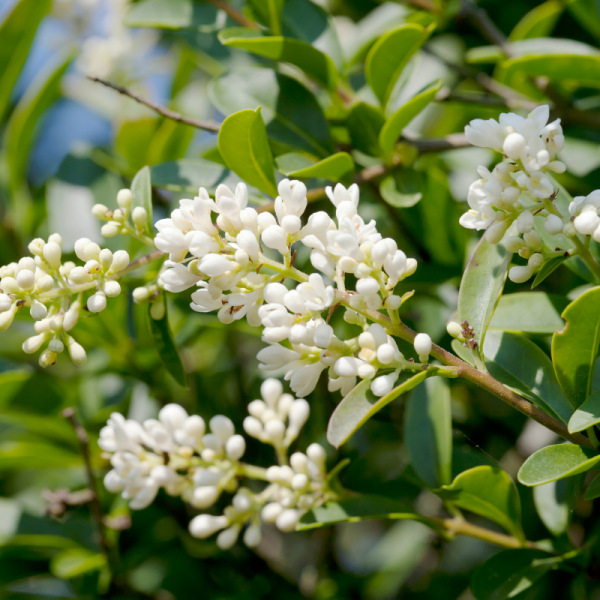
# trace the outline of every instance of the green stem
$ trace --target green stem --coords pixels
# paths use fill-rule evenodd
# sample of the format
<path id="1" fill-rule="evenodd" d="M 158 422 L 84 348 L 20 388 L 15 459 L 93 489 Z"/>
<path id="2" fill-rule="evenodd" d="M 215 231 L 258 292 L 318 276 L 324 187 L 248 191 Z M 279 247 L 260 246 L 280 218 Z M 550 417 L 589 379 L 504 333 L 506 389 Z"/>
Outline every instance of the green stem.
<path id="1" fill-rule="evenodd" d="M 600 266 L 597 261 L 596 261 L 587 247 L 576 235 L 572 240 L 576 247 L 578 254 L 593 273 L 597 281 L 600 282 Z"/>
<path id="2" fill-rule="evenodd" d="M 239 463 L 237 470 L 237 475 L 259 480 L 268 481 L 266 474 L 267 469 L 260 467 L 243 463 Z"/>

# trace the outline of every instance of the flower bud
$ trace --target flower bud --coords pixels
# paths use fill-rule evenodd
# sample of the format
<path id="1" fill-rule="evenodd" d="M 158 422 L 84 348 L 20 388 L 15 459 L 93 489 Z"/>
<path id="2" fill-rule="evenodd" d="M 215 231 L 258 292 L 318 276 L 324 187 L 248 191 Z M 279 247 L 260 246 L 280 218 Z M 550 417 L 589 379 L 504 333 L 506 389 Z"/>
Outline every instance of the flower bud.
<path id="1" fill-rule="evenodd" d="M 514 253 L 518 253 L 520 249 L 524 247 L 525 245 L 524 241 L 520 237 L 514 236 L 509 236 L 504 239 L 503 243 L 508 252 Z"/>
<path id="2" fill-rule="evenodd" d="M 150 293 L 149 289 L 146 287 L 138 287 L 133 290 L 132 295 L 134 302 L 138 304 L 141 304 L 145 302 L 149 299 Z"/>
<path id="3" fill-rule="evenodd" d="M 10 309 L 12 305 L 12 299 L 7 294 L 1 293 L 0 294 L 0 313 L 10 310 Z"/>
<path id="4" fill-rule="evenodd" d="M 432 342 L 430 336 L 424 333 L 418 333 L 414 340 L 414 347 L 419 357 L 419 360 L 423 363 L 427 363 L 432 347 Z"/>
<path id="5" fill-rule="evenodd" d="M 544 226 L 547 232 L 552 235 L 555 235 L 562 232 L 563 228 L 563 222 L 561 218 L 554 214 L 550 214 L 545 221 Z"/>
<path id="6" fill-rule="evenodd" d="M 94 278 L 90 275 L 84 267 L 74 267 L 69 274 L 69 278 L 73 283 L 78 284 L 89 282 Z"/>
<path id="7" fill-rule="evenodd" d="M 275 522 L 277 528 L 284 532 L 289 532 L 294 531 L 298 522 L 300 518 L 300 512 L 294 509 L 287 509 L 280 513 Z"/>
<path id="8" fill-rule="evenodd" d="M 92 213 L 94 217 L 100 220 L 104 220 L 108 219 L 107 214 L 109 210 L 105 205 L 101 204 L 95 204 L 92 208 Z"/>
<path id="9" fill-rule="evenodd" d="M 260 522 L 257 520 L 250 525 L 246 530 L 243 537 L 244 544 L 249 548 L 253 548 L 259 545 L 262 537 Z"/>
<path id="10" fill-rule="evenodd" d="M 533 227 L 534 223 L 534 218 L 532 213 L 528 209 L 520 214 L 516 221 L 518 231 L 521 233 L 527 233 L 531 231 Z"/>
<path id="11" fill-rule="evenodd" d="M 236 432 L 232 421 L 227 417 L 223 415 L 216 415 L 210 419 L 209 423 L 211 431 L 214 434 L 224 443 Z"/>
<path id="12" fill-rule="evenodd" d="M 194 489 L 191 501 L 191 503 L 195 508 L 204 509 L 208 508 L 216 502 L 219 496 L 219 491 L 217 487 L 213 486 L 202 486 Z"/>
<path id="13" fill-rule="evenodd" d="M 404 279 L 410 276 L 415 273 L 416 270 L 418 265 L 417 260 L 413 258 L 407 258 L 405 271 L 404 272 L 402 278 Z"/>
<path id="14" fill-rule="evenodd" d="M 447 331 L 450 336 L 457 339 L 463 337 L 462 334 L 462 330 L 463 328 L 459 323 L 452 321 L 447 324 Z"/>
<path id="15" fill-rule="evenodd" d="M 23 352 L 27 354 L 32 354 L 38 351 L 44 343 L 47 338 L 46 334 L 43 333 L 26 339 L 22 346 Z"/>
<path id="16" fill-rule="evenodd" d="M 380 397 L 384 396 L 390 392 L 393 388 L 395 383 L 398 378 L 398 374 L 395 372 L 387 375 L 376 377 L 373 381 L 370 387 L 371 391 L 376 397 Z"/>
<path id="17" fill-rule="evenodd" d="M 57 358 L 57 354 L 48 349 L 47 349 L 40 355 L 39 362 L 40 365 L 43 369 L 56 363 Z"/>
<path id="18" fill-rule="evenodd" d="M 35 288 L 39 293 L 47 292 L 53 289 L 54 285 L 54 279 L 49 275 L 43 275 L 37 280 Z"/>
<path id="19" fill-rule="evenodd" d="M 116 273 L 120 272 L 126 268 L 130 264 L 130 259 L 129 254 L 123 250 L 119 250 L 114 253 L 113 258 L 112 264 L 110 269 L 112 273 Z"/>
<path id="20" fill-rule="evenodd" d="M 109 280 L 104 283 L 102 287 L 104 294 L 108 297 L 116 297 L 120 294 L 121 290 L 121 286 L 117 281 Z"/>
<path id="21" fill-rule="evenodd" d="M 227 457 L 233 460 L 238 460 L 244 455 L 246 447 L 245 439 L 240 435 L 232 435 L 227 441 L 225 446 L 226 452 Z"/>
<path id="22" fill-rule="evenodd" d="M 510 280 L 516 283 L 523 283 L 530 279 L 533 274 L 533 270 L 528 266 L 514 266 L 509 270 L 508 276 Z"/>
<path id="23" fill-rule="evenodd" d="M 243 426 L 244 431 L 249 435 L 254 438 L 261 439 L 263 434 L 263 428 L 262 424 L 259 419 L 252 416 L 249 416 L 244 419 Z"/>
<path id="24" fill-rule="evenodd" d="M 37 256 L 42 256 L 42 253 L 45 242 L 42 238 L 37 238 L 32 240 L 28 246 L 28 248 L 31 254 Z"/>
<path id="25" fill-rule="evenodd" d="M 66 336 L 67 346 L 68 351 L 70 356 L 73 363 L 78 366 L 82 366 L 87 360 L 87 356 L 84 348 L 78 343 L 70 336 Z"/>
<path id="26" fill-rule="evenodd" d="M 47 307 L 43 304 L 37 300 L 34 300 L 31 305 L 30 312 L 31 317 L 35 320 L 38 321 L 46 317 L 48 312 Z"/>
<path id="27" fill-rule="evenodd" d="M 148 216 L 147 211 L 143 207 L 139 206 L 134 208 L 132 212 L 132 220 L 137 230 L 141 231 L 146 227 Z"/>
<path id="28" fill-rule="evenodd" d="M 102 268 L 106 271 L 111 267 L 113 260 L 113 255 L 112 251 L 107 248 L 102 249 L 99 255 L 99 261 Z"/>
<path id="29" fill-rule="evenodd" d="M 216 517 L 208 514 L 202 514 L 197 516 L 190 522 L 189 527 L 190 534 L 195 537 L 202 539 L 204 539 L 212 535 L 227 526 L 229 522 L 227 518 L 223 516 Z"/>
<path id="30" fill-rule="evenodd" d="M 54 269 L 60 268 L 62 251 L 60 246 L 54 242 L 49 242 L 42 248 L 43 256 L 47 263 Z"/>
<path id="31" fill-rule="evenodd" d="M 114 237 L 120 233 L 121 229 L 120 225 L 113 221 L 111 221 L 103 225 L 101 229 L 101 233 L 104 237 L 109 238 Z"/>
<path id="32" fill-rule="evenodd" d="M 6 294 L 17 294 L 21 292 L 21 289 L 17 282 L 15 278 L 11 276 L 4 276 L 0 281 L 0 290 Z"/>
<path id="33" fill-rule="evenodd" d="M 64 344 L 61 340 L 57 339 L 52 339 L 49 344 L 48 346 L 49 350 L 57 354 L 61 353 L 64 349 Z"/>
<path id="34" fill-rule="evenodd" d="M 569 221 L 569 222 L 565 223 L 563 229 L 563 233 L 566 237 L 571 238 L 575 236 L 577 232 L 573 223 Z"/>
<path id="35" fill-rule="evenodd" d="M 33 272 L 29 270 L 22 270 L 17 273 L 16 280 L 17 283 L 20 288 L 25 291 L 30 291 L 34 288 L 35 282 L 35 276 Z"/>
<path id="36" fill-rule="evenodd" d="M 528 262 L 528 266 L 534 271 L 535 271 L 541 268 L 544 262 L 544 258 L 542 254 L 538 253 L 534 253 L 529 259 Z"/>
<path id="37" fill-rule="evenodd" d="M 490 225 L 487 229 L 485 233 L 485 237 L 487 241 L 491 244 L 496 244 L 501 241 L 508 228 L 509 224 L 505 221 L 499 221 Z"/>
<path id="38" fill-rule="evenodd" d="M 117 203 L 120 207 L 125 209 L 129 208 L 132 204 L 133 200 L 133 195 L 130 189 L 121 189 L 117 195 Z"/>
<path id="39" fill-rule="evenodd" d="M 88 298 L 87 303 L 87 307 L 90 311 L 94 313 L 98 313 L 105 309 L 107 303 L 106 299 L 106 295 L 102 292 L 98 292 Z"/>
<path id="40" fill-rule="evenodd" d="M 62 241 L 62 236 L 58 233 L 54 233 L 49 236 L 48 241 L 49 243 L 53 243 L 57 244 L 62 250 L 63 239 Z"/>
<path id="41" fill-rule="evenodd" d="M 9 328 L 13 321 L 18 308 L 16 303 L 13 303 L 9 309 L 0 313 L 0 331 L 4 331 Z"/>
<path id="42" fill-rule="evenodd" d="M 539 234 L 534 230 L 529 231 L 531 232 L 524 233 L 523 238 L 529 247 L 534 250 L 538 250 L 542 248 L 543 242 Z"/>
<path id="43" fill-rule="evenodd" d="M 223 531 L 217 536 L 216 543 L 218 547 L 222 550 L 228 550 L 234 545 L 238 538 L 240 530 L 240 525 L 235 524 L 228 528 Z"/>
<path id="44" fill-rule="evenodd" d="M 320 472 L 324 472 L 325 470 L 326 454 L 324 449 L 321 445 L 317 443 L 312 443 L 307 449 L 306 453 L 308 457 L 312 462 L 316 464 Z"/>

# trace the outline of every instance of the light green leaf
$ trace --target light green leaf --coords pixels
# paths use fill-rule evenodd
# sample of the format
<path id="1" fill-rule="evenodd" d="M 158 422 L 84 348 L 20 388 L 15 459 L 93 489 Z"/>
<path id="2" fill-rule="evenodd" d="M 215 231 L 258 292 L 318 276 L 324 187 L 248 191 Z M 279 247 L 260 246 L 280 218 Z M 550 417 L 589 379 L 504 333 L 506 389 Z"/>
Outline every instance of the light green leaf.
<path id="1" fill-rule="evenodd" d="M 389 156 L 405 128 L 435 97 L 442 85 L 442 80 L 438 79 L 427 86 L 396 111 L 387 119 L 380 132 L 379 137 L 379 145 L 384 156 Z"/>
<path id="2" fill-rule="evenodd" d="M 517 72 L 536 77 L 547 77 L 552 81 L 575 84 L 579 87 L 600 87 L 600 79 L 597 75 L 600 71 L 600 55 L 572 54 L 558 54 L 551 53 L 540 56 L 529 55 L 509 60 L 502 64 L 508 78 Z"/>
<path id="3" fill-rule="evenodd" d="M 307 168 L 315 165 L 317 161 L 314 158 L 302 153 L 291 152 L 276 157 L 275 162 L 277 169 L 282 173 L 287 174 Z"/>
<path id="4" fill-rule="evenodd" d="M 229 168 L 250 184 L 274 197 L 278 194 L 275 179 L 273 157 L 269 146 L 266 130 L 259 107 L 255 110 L 244 110 L 227 117 L 222 124 L 219 132 L 218 143 L 219 152 Z"/>
<path id="5" fill-rule="evenodd" d="M 434 520 L 429 519 L 418 514 L 410 507 L 390 498 L 367 495 L 361 495 L 342 499 L 337 501 L 330 501 L 307 512 L 301 519 L 296 530 L 305 530 L 318 528 L 344 522 L 357 522 L 372 519 L 406 519 L 415 520 L 430 526 L 435 529 L 439 529 Z"/>
<path id="6" fill-rule="evenodd" d="M 318 178 L 327 179 L 336 182 L 343 181 L 347 181 L 354 171 L 354 161 L 349 153 L 340 152 L 314 164 L 308 165 L 298 169 L 283 171 L 287 176 L 300 179 L 307 178 Z M 280 165 L 279 160 L 277 162 L 278 168 Z"/>
<path id="7" fill-rule="evenodd" d="M 426 40 L 428 33 L 423 27 L 417 24 L 405 24 L 392 31 L 380 37 L 367 54 L 365 65 L 365 75 L 369 85 L 384 107 L 385 106 L 395 85 L 408 61 L 422 45 Z"/>
<path id="8" fill-rule="evenodd" d="M 0 469 L 5 470 L 17 470 L 53 468 L 63 468 L 82 464 L 82 460 L 80 454 L 75 451 L 69 451 L 63 446 L 54 445 L 50 443 L 21 441 L 7 441 L 0 443 Z"/>
<path id="9" fill-rule="evenodd" d="M 504 550 L 495 555 L 476 570 L 471 582 L 471 590 L 477 600 L 507 600 L 515 597 L 532 586 L 538 580 L 564 560 L 562 557 L 553 557 L 540 550 L 524 549 Z"/>
<path id="10" fill-rule="evenodd" d="M 580 432 L 599 423 L 600 423 L 600 391 L 596 391 L 589 396 L 578 409 L 574 412 L 569 421 L 568 428 L 570 433 Z"/>
<path id="11" fill-rule="evenodd" d="M 239 28 L 230 28 L 221 31 L 217 36 L 223 45 L 245 50 L 273 60 L 290 63 L 298 67 L 319 84 L 330 90 L 335 90 L 337 84 L 338 76 L 334 63 L 329 57 L 308 43 L 300 40 L 278 36 L 262 36 L 260 32 L 255 29 Z"/>
<path id="12" fill-rule="evenodd" d="M 541 283 L 561 265 L 561 264 L 567 260 L 567 257 L 561 256 L 557 256 L 559 257 L 554 257 L 544 262 L 541 269 L 537 273 L 532 285 L 532 289 L 536 287 Z"/>
<path id="13" fill-rule="evenodd" d="M 509 475 L 503 470 L 485 465 L 470 469 L 459 474 L 452 483 L 432 491 L 444 501 L 484 517 L 498 524 L 511 534 L 521 540 L 525 539 L 521 524 L 521 505 L 518 490 Z"/>
<path id="14" fill-rule="evenodd" d="M 519 482 L 529 487 L 540 485 L 589 471 L 600 461 L 600 454 L 588 448 L 567 443 L 545 447 L 537 451 L 527 459 L 520 469 L 518 475 Z"/>
<path id="15" fill-rule="evenodd" d="M 397 386 L 388 394 L 382 397 L 376 397 L 370 390 L 371 380 L 362 380 L 340 403 L 332 414 L 328 424 L 327 437 L 330 444 L 337 448 L 346 442 L 364 423 L 385 406 L 402 394 L 410 390 L 426 379 L 429 375 L 428 371 L 423 371 L 416 374 L 410 371 L 404 371 L 399 377 Z"/>
<path id="16" fill-rule="evenodd" d="M 489 330 L 498 330 L 545 335 L 549 335 L 564 327 L 564 321 L 559 316 L 568 304 L 568 300 L 562 296 L 548 294 L 541 292 L 520 292 L 501 296 L 489 326 Z"/>
<path id="17" fill-rule="evenodd" d="M 408 399 L 405 414 L 404 438 L 411 464 L 421 479 L 430 487 L 437 487 L 451 483 L 452 477 L 452 433 L 451 404 L 449 387 L 445 379 L 438 377 L 426 380 L 425 384 L 415 389 Z"/>
<path id="18" fill-rule="evenodd" d="M 11 12 L 5 17 L 0 25 L 0 70 L 0 123 L 7 112 L 13 89 L 28 57 L 30 48 L 40 23 L 49 11 L 52 4 L 51 0 L 20 0 L 14 6 Z"/>
<path id="19" fill-rule="evenodd" d="M 549 0 L 532 9 L 518 22 L 509 35 L 509 40 L 514 41 L 548 36 L 552 31 L 556 23 L 564 10 L 564 6 L 559 0 Z"/>
<path id="20" fill-rule="evenodd" d="M 144 208 L 147 214 L 146 233 L 151 236 L 153 235 L 152 220 L 153 211 L 152 198 L 152 192 L 151 171 L 149 167 L 145 165 L 135 176 L 131 185 L 131 190 L 134 198 L 131 210 L 138 206 Z"/>
<path id="21" fill-rule="evenodd" d="M 406 182 L 401 173 L 396 175 L 390 175 L 384 178 L 380 184 L 379 189 L 382 197 L 387 203 L 396 208 L 409 208 L 417 204 L 422 198 L 422 193 L 417 191 L 412 193 L 403 191 L 411 187 L 413 182 Z"/>
<path id="22" fill-rule="evenodd" d="M 587 500 L 593 500 L 600 497 L 600 474 L 593 479 L 587 487 L 584 494 L 584 498 Z"/>
<path id="23" fill-rule="evenodd" d="M 23 386 L 32 376 L 32 372 L 25 369 L 19 369 L 0 373 L 0 407 L 4 410 L 6 405 L 13 399 Z"/>
<path id="24" fill-rule="evenodd" d="M 177 347 L 174 340 L 169 323 L 168 314 L 168 305 L 164 293 L 149 306 L 149 313 L 148 317 L 151 333 L 159 355 L 165 366 L 177 383 L 183 387 L 188 387 L 187 376 Z"/>
<path id="25" fill-rule="evenodd" d="M 90 551 L 83 548 L 72 548 L 64 551 L 53 557 L 50 563 L 50 572 L 57 577 L 64 579 L 70 579 L 82 575 L 91 571 L 95 571 L 100 569 L 106 565 L 106 559 L 103 554 Z"/>
<path id="26" fill-rule="evenodd" d="M 552 341 L 552 358 L 558 380 L 565 394 L 577 409 L 591 395 L 594 369 L 600 343 L 600 287 L 595 287 L 585 292 L 569 305 L 562 314 L 563 319 L 567 322 L 563 330 L 554 334 Z"/>
<path id="27" fill-rule="evenodd" d="M 280 144 L 286 149 L 278 153 L 301 150 L 325 158 L 331 154 L 332 148 L 328 123 L 321 107 L 312 93 L 294 79 L 269 69 L 251 68 L 246 67 L 243 72 L 230 73 L 212 81 L 209 87 L 209 94 L 214 105 L 224 114 L 229 115 L 245 109 L 255 109 L 260 106 L 269 139 Z"/>
<path id="28" fill-rule="evenodd" d="M 215 30 L 217 26 L 218 10 L 209 3 L 200 3 L 193 0 L 143 0 L 131 5 L 125 17 L 124 24 L 129 27 L 143 27 L 173 30 L 182 29 L 190 29 L 199 31 L 210 32 Z"/>
<path id="29" fill-rule="evenodd" d="M 474 338 L 477 344 L 477 355 L 483 359 L 483 347 L 487 330 L 498 302 L 502 293 L 512 255 L 500 244 L 491 244 L 482 236 L 466 268 L 460 286 L 458 302 L 458 322 L 467 321 L 474 332 Z"/>
<path id="30" fill-rule="evenodd" d="M 573 495 L 573 479 L 567 478 L 538 486 L 533 489 L 533 495 L 536 509 L 542 521 L 549 531 L 555 536 L 560 535 L 566 531 L 570 521 L 571 513 L 570 500 Z"/>
<path id="31" fill-rule="evenodd" d="M 353 147 L 366 154 L 375 157 L 380 156 L 381 152 L 379 145 L 379 135 L 382 127 L 386 120 L 380 109 L 363 102 L 358 102 L 351 107 L 346 122 Z"/>
<path id="32" fill-rule="evenodd" d="M 487 369 L 492 376 L 542 410 L 566 424 L 573 413 L 573 407 L 563 392 L 556 378 L 550 360 L 540 348 L 524 336 L 498 331 L 489 331 L 484 344 L 484 352 Z"/>

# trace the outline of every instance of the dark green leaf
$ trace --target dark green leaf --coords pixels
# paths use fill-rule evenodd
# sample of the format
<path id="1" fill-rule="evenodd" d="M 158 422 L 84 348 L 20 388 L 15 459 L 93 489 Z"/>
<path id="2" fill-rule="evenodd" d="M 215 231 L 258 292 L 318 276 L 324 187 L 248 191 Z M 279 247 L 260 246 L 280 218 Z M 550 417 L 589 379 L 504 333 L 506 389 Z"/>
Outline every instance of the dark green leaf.
<path id="1" fill-rule="evenodd" d="M 574 413 L 569 420 L 568 427 L 570 433 L 580 432 L 599 423 L 600 423 L 600 391 L 593 392 Z"/>
<path id="2" fill-rule="evenodd" d="M 176 382 L 183 387 L 188 386 L 186 373 L 178 349 L 176 345 L 170 328 L 168 316 L 168 306 L 164 294 L 162 294 L 154 303 L 149 306 L 149 313 L 148 317 L 151 333 L 159 355 L 165 366 Z"/>
<path id="3" fill-rule="evenodd" d="M 372 156 L 381 156 L 381 151 L 379 145 L 379 135 L 382 127 L 385 122 L 385 118 L 380 109 L 363 102 L 358 102 L 352 106 L 347 118 L 347 125 L 353 147 L 366 154 Z"/>
<path id="4" fill-rule="evenodd" d="M 407 402 L 405 417 L 404 437 L 411 464 L 421 479 L 430 487 L 437 487 L 451 483 L 452 477 L 452 433 L 451 404 L 449 388 L 445 379 L 438 377 L 427 379 L 424 385 L 418 387 L 410 396 Z"/>
<path id="5" fill-rule="evenodd" d="M 132 4 L 125 18 L 125 25 L 129 27 L 143 27 L 165 29 L 190 29 L 209 32 L 216 28 L 217 14 L 217 9 L 209 3 L 200 3 L 193 0 L 143 0 L 137 3 Z"/>
<path id="6" fill-rule="evenodd" d="M 283 170 L 285 174 L 291 177 L 300 179 L 307 178 L 318 178 L 330 180 L 336 182 L 343 181 L 347 181 L 354 171 L 354 162 L 349 154 L 344 152 L 340 152 L 314 164 L 305 166 L 301 168 L 289 171 Z M 277 162 L 279 168 L 280 163 Z"/>
<path id="7" fill-rule="evenodd" d="M 561 331 L 554 334 L 552 342 L 552 358 L 558 380 L 565 394 L 577 409 L 591 395 L 594 368 L 600 342 L 600 287 L 596 287 L 583 293 L 565 309 L 562 315 L 566 322 L 565 328 Z"/>
<path id="8" fill-rule="evenodd" d="M 244 110 L 227 117 L 220 127 L 218 142 L 219 152 L 230 169 L 240 176 L 244 181 L 273 196 L 277 196 L 277 188 L 275 180 L 273 157 L 269 146 L 266 130 L 259 107 L 255 110 Z"/>
<path id="9" fill-rule="evenodd" d="M 484 517 L 498 524 L 520 540 L 524 540 L 524 535 L 521 524 L 521 506 L 519 494 L 515 485 L 509 475 L 503 470 L 486 465 L 470 469 L 458 475 L 451 484 L 433 491 L 446 502 Z"/>
<path id="10" fill-rule="evenodd" d="M 423 371 L 416 374 L 408 370 L 400 374 L 397 386 L 388 394 L 382 397 L 376 397 L 370 390 L 371 380 L 362 380 L 337 406 L 330 419 L 327 432 L 327 440 L 335 447 L 339 447 L 349 439 L 364 423 L 385 406 L 402 394 L 410 390 L 426 379 L 429 375 L 428 371 Z"/>
<path id="11" fill-rule="evenodd" d="M 134 198 L 132 206 L 132 209 L 139 206 L 145 209 L 147 214 L 146 231 L 147 235 L 152 235 L 153 230 L 152 225 L 153 206 L 152 205 L 152 189 L 151 172 L 149 167 L 145 165 L 135 176 L 131 185 L 131 190 Z"/>
<path id="12" fill-rule="evenodd" d="M 4 411 L 7 404 L 15 397 L 23 386 L 32 376 L 32 372 L 31 371 L 23 369 L 4 372 L 0 374 L 0 406 Z"/>
<path id="13" fill-rule="evenodd" d="M 541 292 L 520 292 L 501 296 L 489 326 L 489 331 L 493 329 L 516 332 L 550 335 L 564 327 L 564 322 L 560 315 L 569 302 L 564 296 L 552 295 Z"/>
<path id="14" fill-rule="evenodd" d="M 50 571 L 57 577 L 64 579 L 70 579 L 82 575 L 91 571 L 95 571 L 100 569 L 106 565 L 106 559 L 103 554 L 90 551 L 83 548 L 72 548 L 64 551 L 52 558 L 50 566 Z"/>
<path id="15" fill-rule="evenodd" d="M 537 451 L 526 460 L 519 470 L 518 479 L 524 486 L 536 486 L 582 473 L 591 470 L 600 460 L 600 454 L 591 449 L 567 443 L 545 447 Z"/>
<path id="16" fill-rule="evenodd" d="M 566 531 L 570 522 L 571 512 L 570 500 L 573 495 L 573 485 L 574 479 L 568 478 L 541 485 L 534 488 L 533 495 L 536 509 L 542 521 L 549 531 L 555 536 L 560 535 Z"/>
<path id="17" fill-rule="evenodd" d="M 257 11 L 263 21 L 270 29 L 273 35 L 281 35 L 281 28 L 282 14 L 285 2 L 285 0 L 250 0 L 249 3 L 255 11 Z"/>
<path id="18" fill-rule="evenodd" d="M 584 494 L 584 498 L 587 500 L 593 500 L 600 497 L 600 474 L 593 479 L 587 487 Z"/>
<path id="19" fill-rule="evenodd" d="M 550 34 L 556 23 L 564 10 L 564 5 L 557 0 L 548 0 L 529 11 L 517 24 L 511 32 L 509 36 L 509 41 L 514 41 L 540 37 L 544 37 Z"/>
<path id="20" fill-rule="evenodd" d="M 567 260 L 567 257 L 561 256 L 557 256 L 559 257 L 554 257 L 544 262 L 541 269 L 537 272 L 536 276 L 532 285 L 532 289 L 536 287 L 541 283 L 564 262 Z"/>

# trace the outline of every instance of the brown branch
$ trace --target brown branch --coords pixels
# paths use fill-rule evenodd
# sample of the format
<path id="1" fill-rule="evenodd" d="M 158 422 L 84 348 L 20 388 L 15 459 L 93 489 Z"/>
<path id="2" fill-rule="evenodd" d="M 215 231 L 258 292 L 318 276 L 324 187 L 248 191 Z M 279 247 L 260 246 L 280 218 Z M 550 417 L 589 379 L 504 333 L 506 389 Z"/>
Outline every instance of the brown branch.
<path id="1" fill-rule="evenodd" d="M 255 29 L 260 29 L 260 26 L 255 22 L 246 17 L 245 15 L 230 5 L 226 2 L 222 0 L 208 0 L 208 2 L 217 8 L 224 11 L 229 17 L 240 25 L 244 27 Z"/>

